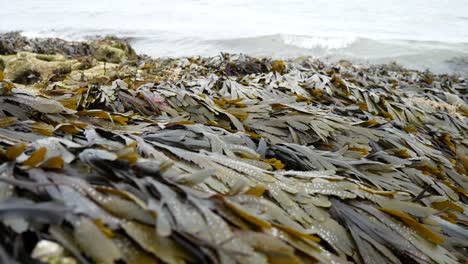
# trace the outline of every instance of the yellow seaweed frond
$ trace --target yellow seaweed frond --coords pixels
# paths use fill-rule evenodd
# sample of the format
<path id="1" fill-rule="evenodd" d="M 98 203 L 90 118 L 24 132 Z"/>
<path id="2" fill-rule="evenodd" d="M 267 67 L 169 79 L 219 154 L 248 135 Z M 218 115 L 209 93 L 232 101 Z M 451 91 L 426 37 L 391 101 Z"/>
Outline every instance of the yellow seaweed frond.
<path id="1" fill-rule="evenodd" d="M 105 225 L 102 219 L 97 219 L 92 221 L 94 222 L 94 223 L 103 234 L 109 238 L 113 238 L 115 236 L 112 230 L 105 226 Z"/>
<path id="2" fill-rule="evenodd" d="M 442 133 L 441 137 L 440 138 L 443 143 L 450 148 L 456 147 L 455 146 L 455 145 L 452 141 L 450 135 L 446 133 Z"/>
<path id="3" fill-rule="evenodd" d="M 264 220 L 254 216 L 246 212 L 245 212 L 234 203 L 230 202 L 225 199 L 223 199 L 225 205 L 240 217 L 250 223 L 261 228 L 265 228 L 269 229 L 273 226 L 268 222 Z"/>
<path id="4" fill-rule="evenodd" d="M 0 128 L 6 128 L 17 123 L 18 119 L 15 117 L 2 117 L 4 118 L 0 118 Z"/>
<path id="5" fill-rule="evenodd" d="M 304 233 L 294 229 L 288 227 L 280 224 L 273 223 L 273 226 L 294 236 L 300 238 L 312 241 L 317 243 L 321 241 L 322 240 L 318 237 L 314 236 L 313 235 Z M 313 246 L 315 245 L 311 244 L 309 244 Z"/>
<path id="6" fill-rule="evenodd" d="M 414 230 L 423 237 L 432 242 L 436 244 L 440 244 L 444 243 L 444 239 L 427 228 L 423 225 L 421 224 L 408 214 L 394 210 L 390 209 L 382 208 L 378 208 L 382 211 L 388 214 L 393 216 L 401 221 Z"/>
<path id="7" fill-rule="evenodd" d="M 20 144 L 16 144 L 10 147 L 6 150 L 6 156 L 8 160 L 12 161 L 14 160 L 23 153 L 27 146 L 23 143 L 18 143 Z"/>
<path id="8" fill-rule="evenodd" d="M 285 166 L 281 161 L 275 158 L 270 158 L 272 159 L 266 159 L 262 161 L 270 164 L 278 170 L 280 170 L 284 168 Z"/>
<path id="9" fill-rule="evenodd" d="M 400 158 L 407 159 L 412 157 L 413 156 L 409 155 L 408 151 L 405 149 L 400 149 L 396 151 L 395 150 L 394 155 Z"/>
<path id="10" fill-rule="evenodd" d="M 29 158 L 21 164 L 32 167 L 34 167 L 38 165 L 39 163 L 43 161 L 47 152 L 47 150 L 45 147 L 41 147 L 31 154 Z"/>
<path id="11" fill-rule="evenodd" d="M 41 166 L 42 168 L 53 169 L 58 169 L 62 168 L 64 164 L 64 160 L 62 158 L 57 156 L 58 157 L 53 157 L 44 162 Z"/>
<path id="12" fill-rule="evenodd" d="M 264 185 L 260 184 L 251 188 L 244 193 L 248 195 L 253 195 L 258 197 L 262 196 L 265 191 L 266 191 L 266 187 Z"/>
<path id="13" fill-rule="evenodd" d="M 363 154 L 365 156 L 369 154 L 369 151 L 365 148 L 353 147 L 349 147 L 348 150 L 353 151 L 359 152 Z"/>
<path id="14" fill-rule="evenodd" d="M 282 60 L 274 60 L 272 63 L 272 70 L 281 74 L 283 74 L 285 70 L 286 66 L 285 62 Z"/>
<path id="15" fill-rule="evenodd" d="M 458 212 L 464 212 L 464 209 L 461 207 L 452 202 L 448 201 L 443 201 L 441 202 L 435 202 L 431 203 L 432 207 L 438 210 L 442 210 L 440 211 L 447 209 L 451 209 Z"/>

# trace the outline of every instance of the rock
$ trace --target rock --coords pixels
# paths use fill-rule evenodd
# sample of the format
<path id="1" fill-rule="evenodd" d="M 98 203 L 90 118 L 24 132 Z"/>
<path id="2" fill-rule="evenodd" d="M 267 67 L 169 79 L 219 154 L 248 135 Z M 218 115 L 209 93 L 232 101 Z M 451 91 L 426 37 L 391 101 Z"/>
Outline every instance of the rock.
<path id="1" fill-rule="evenodd" d="M 83 42 L 66 41 L 58 38 L 38 38 L 28 39 L 16 32 L 9 32 L 11 33 L 0 34 L 0 54 L 7 55 L 15 54 L 21 51 L 26 51 L 34 53 L 47 54 L 61 54 L 74 57 L 91 55 L 91 49 L 89 43 Z"/>
<path id="2" fill-rule="evenodd" d="M 342 59 L 338 61 L 338 64 L 342 66 L 343 67 L 351 67 L 352 65 L 352 63 L 348 60 Z"/>
<path id="3" fill-rule="evenodd" d="M 93 55 L 97 60 L 102 61 L 113 63 L 121 63 L 128 60 L 136 60 L 138 57 L 135 51 L 131 48 L 129 44 L 124 41 L 114 37 L 106 37 L 105 39 L 96 41 L 91 43 L 91 45 L 93 48 Z"/>
<path id="4" fill-rule="evenodd" d="M 59 55 L 45 54 L 38 54 L 37 53 L 36 58 L 43 61 L 48 61 L 48 62 L 52 61 L 56 61 L 65 60 L 65 58 L 64 57 Z"/>
<path id="5" fill-rule="evenodd" d="M 27 52 L 40 54 L 37 58 L 41 60 L 50 61 L 56 61 L 58 55 L 74 58 L 87 57 L 87 56 L 96 58 L 98 60 L 113 63 L 121 63 L 128 60 L 135 60 L 139 58 L 136 53 L 125 40 L 120 39 L 116 37 L 106 37 L 102 39 L 98 39 L 88 42 L 83 42 L 67 41 L 57 38 L 38 38 L 28 39 L 16 32 L 0 34 L 0 55 L 12 55 L 21 52 Z"/>
<path id="6" fill-rule="evenodd" d="M 3 56 L 2 59 L 5 65 L 4 70 L 5 78 L 10 80 L 15 83 L 26 84 L 32 84 L 41 80 L 46 80 L 57 81 L 59 80 L 72 71 L 72 66 L 80 62 L 76 60 L 64 60 L 63 57 L 51 55 L 48 56 L 46 61 L 42 55 L 40 60 L 36 54 L 27 52 L 21 52 L 14 56 Z"/>
<path id="7" fill-rule="evenodd" d="M 0 34 L 0 54 L 5 55 L 7 55 L 14 54 L 23 49 L 27 46 L 28 40 L 26 37 L 22 36 L 17 32 L 8 32 L 10 33 Z"/>
<path id="8" fill-rule="evenodd" d="M 84 70 L 75 70 L 70 73 L 69 76 L 70 79 L 76 81 L 88 81 L 95 80 L 100 78 L 109 79 L 109 80 L 115 77 L 116 75 L 116 69 L 117 69 L 119 65 L 117 64 L 100 62 L 95 66 L 91 68 Z"/>

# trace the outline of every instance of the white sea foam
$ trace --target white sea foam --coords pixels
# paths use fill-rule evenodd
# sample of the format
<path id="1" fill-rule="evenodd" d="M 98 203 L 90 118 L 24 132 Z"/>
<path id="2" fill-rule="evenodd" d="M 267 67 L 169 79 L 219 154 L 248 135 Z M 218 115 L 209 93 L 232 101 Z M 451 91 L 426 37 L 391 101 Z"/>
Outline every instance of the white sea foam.
<path id="1" fill-rule="evenodd" d="M 286 35 L 281 35 L 281 38 L 284 44 L 306 49 L 321 48 L 330 50 L 335 49 L 346 48 L 358 39 L 355 37 L 344 38 L 342 37 L 322 37 L 308 36 Z"/>

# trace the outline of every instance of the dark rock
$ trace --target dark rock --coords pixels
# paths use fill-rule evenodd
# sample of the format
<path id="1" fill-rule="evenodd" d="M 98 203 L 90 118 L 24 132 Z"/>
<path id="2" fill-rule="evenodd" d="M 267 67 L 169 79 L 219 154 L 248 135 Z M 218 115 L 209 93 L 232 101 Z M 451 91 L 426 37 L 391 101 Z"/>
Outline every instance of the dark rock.
<path id="1" fill-rule="evenodd" d="M 19 72 L 15 79 L 12 80 L 14 81 L 12 82 L 26 85 L 30 85 L 35 83 L 41 80 L 41 77 L 39 72 L 29 69 Z"/>

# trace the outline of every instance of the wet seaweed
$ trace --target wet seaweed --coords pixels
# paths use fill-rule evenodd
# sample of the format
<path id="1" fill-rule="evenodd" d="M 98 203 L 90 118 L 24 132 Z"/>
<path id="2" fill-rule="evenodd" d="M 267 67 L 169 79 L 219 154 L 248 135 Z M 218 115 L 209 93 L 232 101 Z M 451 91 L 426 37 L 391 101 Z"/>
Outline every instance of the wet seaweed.
<path id="1" fill-rule="evenodd" d="M 365 67 L 343 62 L 328 64 L 309 58 L 284 61 L 252 58 L 244 55 L 226 54 L 208 58 L 151 59 L 143 56 L 136 59 L 131 49 L 112 37 L 115 54 L 121 54 L 117 63 L 110 62 L 108 57 L 93 57 L 88 67 L 70 67 L 71 71 L 41 71 L 42 80 L 24 85 L 15 82 L 8 61 L 0 82 L 0 229 L 0 260 L 5 262 L 88 263 L 391 263 L 463 263 L 466 259 L 467 228 L 467 97 L 468 81 L 460 76 L 439 75 L 405 69 L 396 65 L 373 65 Z M 100 43 L 108 48 L 109 40 Z"/>

